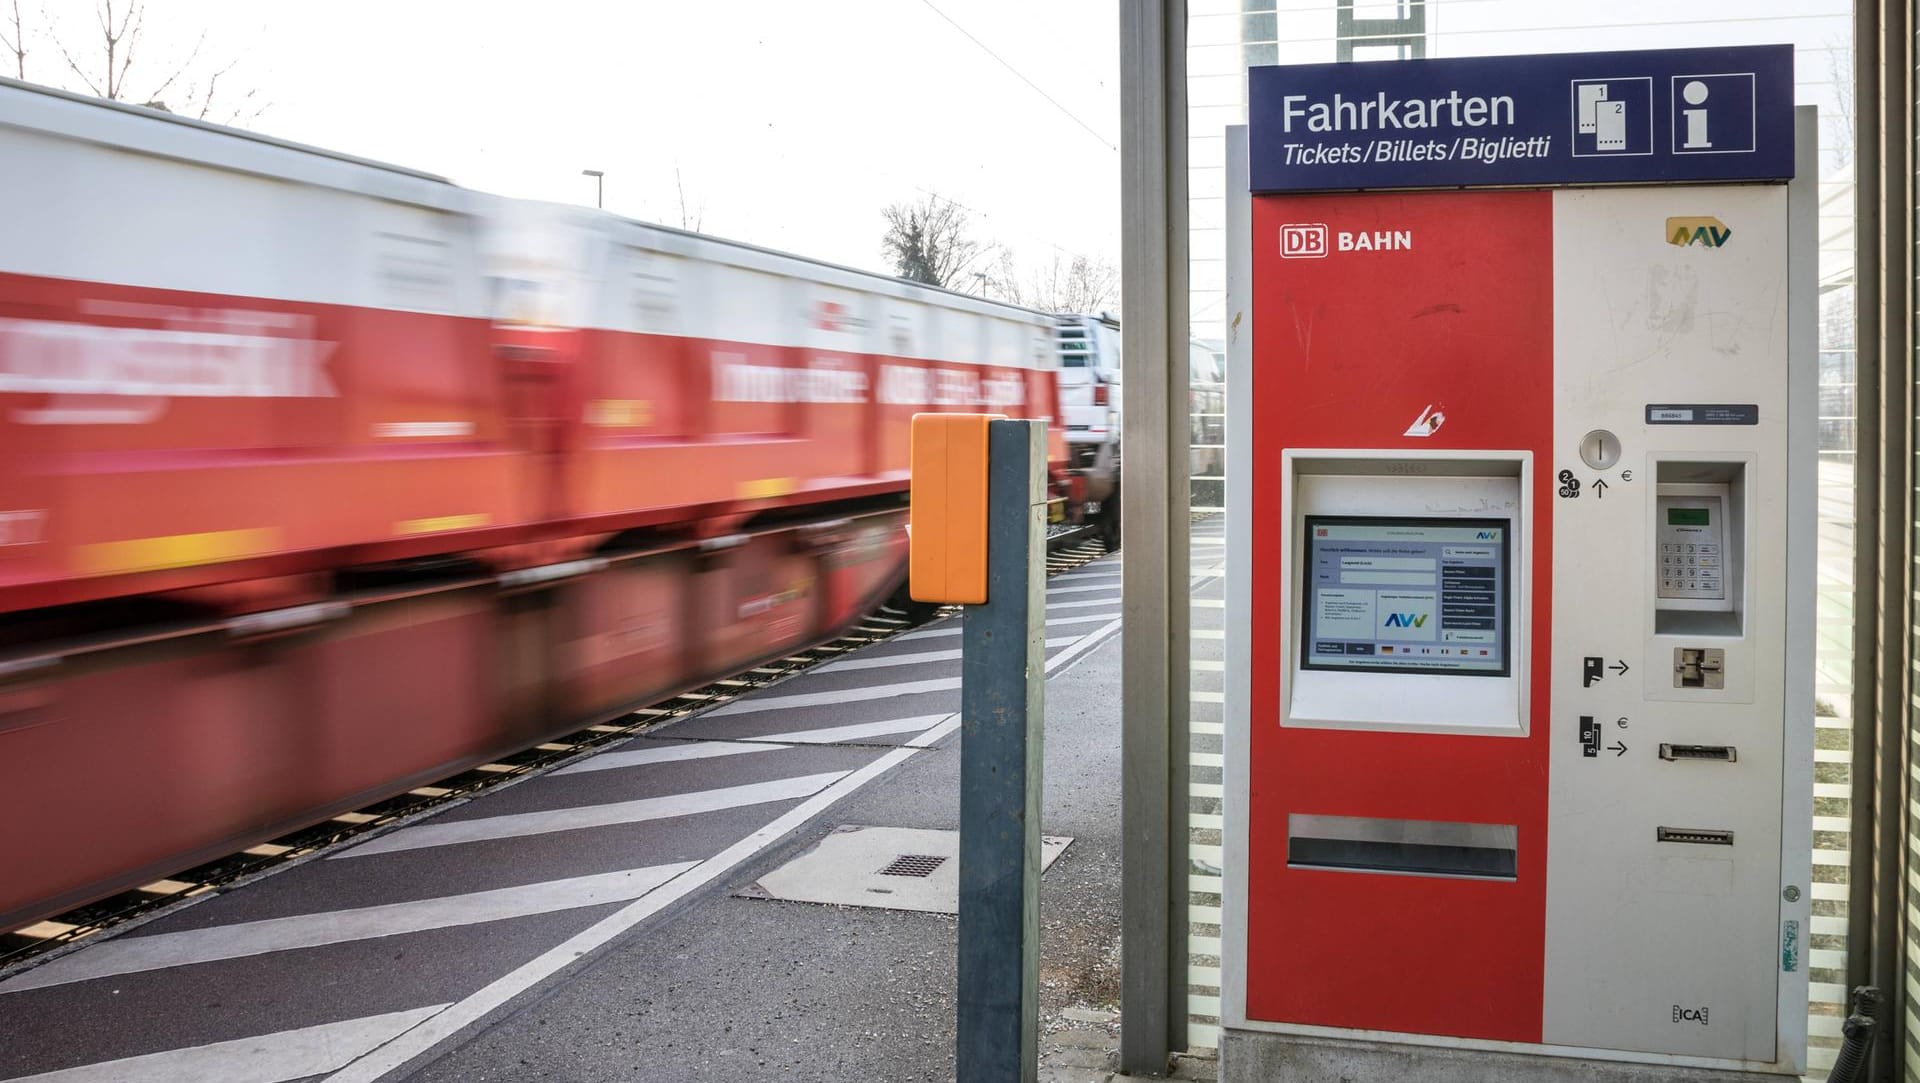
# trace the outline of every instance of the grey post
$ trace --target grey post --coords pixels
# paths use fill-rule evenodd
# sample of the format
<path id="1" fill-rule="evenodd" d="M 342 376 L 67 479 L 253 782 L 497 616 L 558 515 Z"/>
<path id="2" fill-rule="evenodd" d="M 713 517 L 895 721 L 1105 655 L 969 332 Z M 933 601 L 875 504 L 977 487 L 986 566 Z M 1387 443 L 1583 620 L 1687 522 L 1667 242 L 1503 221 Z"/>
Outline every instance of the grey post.
<path id="1" fill-rule="evenodd" d="M 1123 407 L 1122 578 L 1122 1069 L 1131 1074 L 1158 1076 L 1166 1074 L 1170 1052 L 1186 1050 L 1189 696 L 1188 390 L 1189 311 L 1188 160 L 1186 45 L 1187 0 L 1124 0 L 1121 6 Z"/>
<path id="2" fill-rule="evenodd" d="M 1044 665 L 1045 423 L 997 419 L 989 425 L 987 560 L 987 603 L 969 608 L 963 626 L 958 960 L 957 1079 L 962 1083 L 1033 1081 L 1037 1076 L 1037 990 Z"/>

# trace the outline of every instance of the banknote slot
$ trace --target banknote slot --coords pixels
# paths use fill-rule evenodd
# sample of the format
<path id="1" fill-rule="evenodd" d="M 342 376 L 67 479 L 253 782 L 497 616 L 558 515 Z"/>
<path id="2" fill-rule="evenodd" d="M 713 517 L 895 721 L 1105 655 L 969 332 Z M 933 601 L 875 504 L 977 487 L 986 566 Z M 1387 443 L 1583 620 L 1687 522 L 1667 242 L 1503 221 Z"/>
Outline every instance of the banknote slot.
<path id="1" fill-rule="evenodd" d="M 1685 744 L 1663 743 L 1659 746 L 1659 759 L 1670 762 L 1687 761 L 1737 762 L 1737 748 L 1729 745 Z"/>
<path id="2" fill-rule="evenodd" d="M 1658 826 L 1657 831 L 1657 841 L 1686 844 L 1730 846 L 1734 844 L 1734 832 L 1727 830 Z"/>

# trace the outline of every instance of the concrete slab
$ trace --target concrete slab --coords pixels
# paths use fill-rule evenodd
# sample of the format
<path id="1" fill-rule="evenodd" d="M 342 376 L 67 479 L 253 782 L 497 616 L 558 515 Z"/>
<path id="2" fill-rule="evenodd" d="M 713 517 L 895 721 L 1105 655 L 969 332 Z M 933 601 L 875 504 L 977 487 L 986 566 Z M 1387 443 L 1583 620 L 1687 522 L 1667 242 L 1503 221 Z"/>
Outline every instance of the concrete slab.
<path id="1" fill-rule="evenodd" d="M 744 897 L 946 914 L 958 914 L 958 831 L 843 825 L 822 838 L 814 847 L 739 892 Z M 1042 836 L 1041 861 L 1043 873 L 1073 841 L 1070 837 Z"/>

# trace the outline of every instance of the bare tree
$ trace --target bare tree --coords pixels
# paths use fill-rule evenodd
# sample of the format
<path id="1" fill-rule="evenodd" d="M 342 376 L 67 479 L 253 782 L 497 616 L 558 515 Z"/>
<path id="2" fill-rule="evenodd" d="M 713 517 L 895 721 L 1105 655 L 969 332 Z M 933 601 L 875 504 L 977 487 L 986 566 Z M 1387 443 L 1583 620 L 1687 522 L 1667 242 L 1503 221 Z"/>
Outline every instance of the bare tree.
<path id="1" fill-rule="evenodd" d="M 19 0 L 12 0 L 11 6 L 13 35 L 10 41 L 4 34 L 0 34 L 0 45 L 4 45 L 6 49 L 14 55 L 16 63 L 16 78 L 25 81 L 25 61 L 27 53 L 23 21 L 20 11 Z"/>
<path id="2" fill-rule="evenodd" d="M 704 215 L 704 205 L 696 203 L 690 210 L 688 205 L 679 167 L 676 165 L 675 176 L 680 228 L 697 233 L 701 231 Z"/>
<path id="3" fill-rule="evenodd" d="M 917 201 L 891 204 L 881 212 L 887 226 L 881 249 L 899 277 L 955 290 L 973 281 L 980 265 L 990 256 L 992 249 L 972 236 L 970 215 L 964 207 L 938 194 L 929 193 Z"/>
<path id="4" fill-rule="evenodd" d="M 1003 300 L 1046 311 L 1062 313 L 1096 313 L 1113 309 L 1118 299 L 1119 274 L 1117 268 L 1105 259 L 1077 254 L 1063 260 L 1060 254 L 1055 254 L 1049 262 L 1024 275 L 1020 273 L 1010 253 L 1003 251 L 989 280 L 989 292 Z"/>
<path id="5" fill-rule="evenodd" d="M 43 8 L 42 17 L 47 26 L 45 33 L 68 70 L 88 92 L 113 101 L 132 101 L 161 110 L 231 124 L 242 124 L 257 118 L 267 106 L 257 101 L 257 90 L 250 90 L 233 103 L 221 98 L 221 80 L 239 64 L 238 58 L 208 73 L 198 62 L 206 41 L 206 31 L 201 32 L 189 53 L 149 90 L 136 94 L 132 89 L 140 80 L 134 73 L 136 61 L 142 62 L 141 74 L 146 73 L 146 0 L 98 0 L 88 48 L 70 48 Z M 24 80 L 25 44 L 17 0 L 13 0 L 15 40 L 9 47 L 16 55 L 16 69 Z M 168 105 L 167 94 L 177 91 L 178 108 Z"/>
<path id="6" fill-rule="evenodd" d="M 1840 136 L 1828 150 L 1837 166 L 1844 166 L 1851 161 L 1857 134 L 1855 128 L 1855 73 L 1853 69 L 1853 52 L 1850 44 L 1843 39 L 1832 38 L 1827 53 L 1828 70 L 1834 93 L 1840 122 Z"/>

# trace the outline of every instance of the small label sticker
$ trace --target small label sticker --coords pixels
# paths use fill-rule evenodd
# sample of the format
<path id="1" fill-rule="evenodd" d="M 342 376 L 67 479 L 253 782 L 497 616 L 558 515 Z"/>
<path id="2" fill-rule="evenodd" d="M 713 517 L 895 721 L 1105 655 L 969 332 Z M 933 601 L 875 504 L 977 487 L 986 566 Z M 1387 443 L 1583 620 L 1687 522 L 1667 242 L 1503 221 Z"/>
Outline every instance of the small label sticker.
<path id="1" fill-rule="evenodd" d="M 1650 404 L 1645 407 L 1647 424 L 1714 425 L 1758 425 L 1758 404 Z"/>
<path id="2" fill-rule="evenodd" d="M 1799 922 L 1795 919 L 1789 919 L 1784 922 L 1782 938 L 1782 950 L 1781 959 L 1783 973 L 1793 973 L 1798 970 L 1800 958 L 1800 945 Z"/>
<path id="3" fill-rule="evenodd" d="M 1708 1006 L 1686 1006 L 1675 1004 L 1672 1008 L 1672 1023 L 1696 1023 L 1702 1026 L 1710 1025 Z"/>

